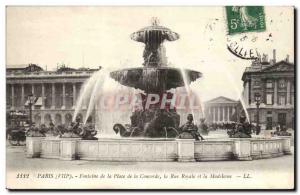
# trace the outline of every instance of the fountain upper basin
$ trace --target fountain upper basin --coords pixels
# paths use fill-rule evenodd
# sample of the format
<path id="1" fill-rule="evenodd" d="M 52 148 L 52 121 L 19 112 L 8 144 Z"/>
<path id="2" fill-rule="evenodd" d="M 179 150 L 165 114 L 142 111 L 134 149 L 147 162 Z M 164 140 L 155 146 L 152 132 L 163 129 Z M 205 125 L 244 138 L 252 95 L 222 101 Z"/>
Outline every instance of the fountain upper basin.
<path id="1" fill-rule="evenodd" d="M 202 73 L 200 72 L 187 69 L 182 70 L 177 68 L 163 67 L 141 67 L 139 68 L 131 68 L 114 71 L 110 73 L 111 78 L 112 78 L 121 84 L 129 87 L 133 87 L 144 91 L 147 93 L 160 93 L 173 88 L 181 87 L 185 85 L 183 74 L 185 73 L 187 85 L 199 78 L 202 77 Z"/>

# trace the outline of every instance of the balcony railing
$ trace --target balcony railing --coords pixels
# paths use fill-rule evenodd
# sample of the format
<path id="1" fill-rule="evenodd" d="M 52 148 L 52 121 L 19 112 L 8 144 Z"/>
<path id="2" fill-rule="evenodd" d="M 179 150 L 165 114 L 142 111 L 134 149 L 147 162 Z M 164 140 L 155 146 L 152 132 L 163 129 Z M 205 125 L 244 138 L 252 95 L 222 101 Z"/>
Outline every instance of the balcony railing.
<path id="1" fill-rule="evenodd" d="M 20 72 L 7 72 L 6 75 L 7 78 L 15 78 L 15 77 L 19 78 L 34 77 L 38 78 L 39 77 L 64 77 L 68 76 L 72 77 L 73 76 L 90 76 L 96 71 L 72 71 L 60 72 L 46 71 L 43 71 L 39 72 L 32 72 L 28 73 Z"/>

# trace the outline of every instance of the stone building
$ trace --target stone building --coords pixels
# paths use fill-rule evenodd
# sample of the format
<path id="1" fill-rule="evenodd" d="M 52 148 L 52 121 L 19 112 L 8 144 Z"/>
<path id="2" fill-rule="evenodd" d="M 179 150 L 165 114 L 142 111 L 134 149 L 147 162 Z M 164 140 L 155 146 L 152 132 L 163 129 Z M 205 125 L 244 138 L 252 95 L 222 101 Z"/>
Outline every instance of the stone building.
<path id="1" fill-rule="evenodd" d="M 255 99 L 256 94 L 260 94 L 261 100 L 259 110 L 259 122 L 263 129 L 271 129 L 278 125 L 285 125 L 289 128 L 294 128 L 294 112 L 295 90 L 295 79 L 294 64 L 289 62 L 289 56 L 284 60 L 277 62 L 276 59 L 276 51 L 273 49 L 273 59 L 269 60 L 267 55 L 263 55 L 263 57 L 253 61 L 250 67 L 247 67 L 242 76 L 243 84 L 243 98 L 245 102 L 250 119 L 252 123 L 256 123 L 257 111 Z"/>
<path id="2" fill-rule="evenodd" d="M 204 103 L 204 110 L 206 121 L 209 123 L 220 123 L 233 122 L 237 122 L 240 115 L 241 115 L 242 107 L 240 101 L 229 99 L 231 98 L 220 96 L 216 98 L 215 98 Z"/>
<path id="3" fill-rule="evenodd" d="M 36 97 L 32 109 L 32 120 L 38 125 L 42 123 L 47 124 L 51 121 L 57 124 L 67 124 L 71 122 L 73 113 L 75 108 L 76 101 L 79 96 L 80 89 L 85 80 L 89 78 L 94 72 L 100 69 L 89 69 L 85 68 L 75 69 L 70 68 L 63 65 L 55 71 L 46 71 L 36 64 L 31 64 L 27 65 L 7 66 L 6 71 L 6 105 L 7 111 L 19 111 L 28 112 L 28 95 L 32 94 Z M 82 118 L 85 117 L 85 112 L 86 108 L 83 107 L 82 111 L 78 116 Z"/>

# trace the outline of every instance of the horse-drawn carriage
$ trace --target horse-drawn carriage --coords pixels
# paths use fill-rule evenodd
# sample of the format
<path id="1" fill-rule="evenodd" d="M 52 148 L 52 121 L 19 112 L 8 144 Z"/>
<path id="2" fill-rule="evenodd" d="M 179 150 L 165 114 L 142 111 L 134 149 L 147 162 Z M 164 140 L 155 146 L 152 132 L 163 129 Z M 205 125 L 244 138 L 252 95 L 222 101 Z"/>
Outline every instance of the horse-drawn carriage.
<path id="1" fill-rule="evenodd" d="M 25 145 L 26 141 L 26 136 L 25 134 L 29 127 L 28 121 L 29 119 L 28 114 L 21 112 L 16 111 L 12 111 L 8 113 L 7 114 L 7 125 L 6 136 L 9 143 L 14 146 L 21 146 Z"/>

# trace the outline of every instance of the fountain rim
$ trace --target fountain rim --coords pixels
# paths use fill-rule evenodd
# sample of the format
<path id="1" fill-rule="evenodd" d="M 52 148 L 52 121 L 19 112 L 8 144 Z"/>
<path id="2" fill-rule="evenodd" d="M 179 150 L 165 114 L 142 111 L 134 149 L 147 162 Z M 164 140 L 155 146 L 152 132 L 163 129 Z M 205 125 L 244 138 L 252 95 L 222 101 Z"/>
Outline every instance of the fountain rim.
<path id="1" fill-rule="evenodd" d="M 180 37 L 181 36 L 177 33 L 166 27 L 157 25 L 153 25 L 151 26 L 147 26 L 136 31 L 130 34 L 130 38 L 135 41 L 140 42 L 145 42 L 141 40 L 140 40 L 134 36 L 138 34 L 138 37 L 140 37 L 139 35 L 140 33 L 144 34 L 145 32 L 156 31 L 164 32 L 168 34 L 170 36 L 174 36 L 174 38 L 172 39 L 168 39 L 168 41 L 174 41 L 179 39 Z"/>
<path id="2" fill-rule="evenodd" d="M 140 32 L 149 31 L 149 30 L 158 31 L 167 31 L 171 33 L 174 33 L 179 34 L 173 31 L 169 28 L 164 26 L 158 25 L 150 25 L 152 26 L 147 26 L 140 29 L 135 32 L 132 33 L 132 34 Z"/>
<path id="3" fill-rule="evenodd" d="M 145 69 L 161 70 L 176 70 L 180 71 L 181 69 L 182 68 L 172 67 L 151 67 L 147 66 L 149 67 L 143 67 L 127 68 L 120 69 L 118 70 L 114 70 L 109 73 L 118 72 L 129 70 Z M 199 74 L 199 78 L 201 78 L 203 76 L 202 72 L 201 72 L 194 70 L 186 68 L 183 68 L 184 71 L 191 72 L 197 72 Z"/>

